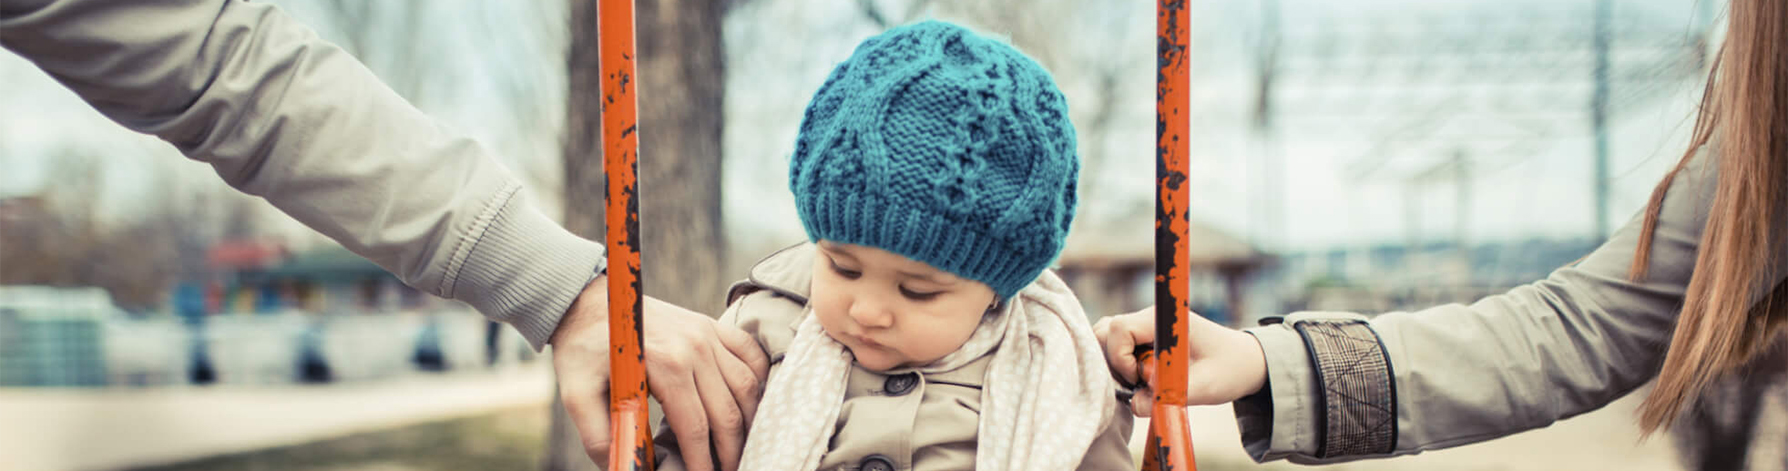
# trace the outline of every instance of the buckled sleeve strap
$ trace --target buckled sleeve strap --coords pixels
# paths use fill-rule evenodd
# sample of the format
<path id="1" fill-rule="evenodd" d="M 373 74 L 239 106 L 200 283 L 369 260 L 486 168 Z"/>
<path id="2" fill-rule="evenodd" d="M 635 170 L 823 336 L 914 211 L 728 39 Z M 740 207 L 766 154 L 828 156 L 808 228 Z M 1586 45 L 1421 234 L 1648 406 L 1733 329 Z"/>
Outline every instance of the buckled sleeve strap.
<path id="1" fill-rule="evenodd" d="M 1259 342 L 1267 362 L 1267 381 L 1261 391 L 1234 403 L 1244 449 L 1258 462 L 1282 459 L 1307 464 L 1347 461 L 1371 455 L 1391 455 L 1397 442 L 1397 399 L 1389 355 L 1377 334 L 1360 314 L 1341 312 L 1301 312 L 1263 322 L 1263 326 L 1245 330 Z"/>
<path id="2" fill-rule="evenodd" d="M 1319 403 L 1316 458 L 1324 459 L 1348 456 L 1390 454 L 1395 449 L 1397 428 L 1397 403 L 1391 363 L 1384 346 L 1376 333 L 1364 319 L 1316 318 L 1291 321 L 1291 326 L 1303 339 L 1321 393 L 1315 398 Z"/>

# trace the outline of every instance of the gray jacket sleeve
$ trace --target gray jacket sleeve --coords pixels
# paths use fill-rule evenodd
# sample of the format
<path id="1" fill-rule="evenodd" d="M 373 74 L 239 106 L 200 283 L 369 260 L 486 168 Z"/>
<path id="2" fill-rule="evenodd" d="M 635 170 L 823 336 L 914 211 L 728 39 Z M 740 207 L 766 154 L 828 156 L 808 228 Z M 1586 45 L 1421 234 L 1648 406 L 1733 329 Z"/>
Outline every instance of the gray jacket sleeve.
<path id="1" fill-rule="evenodd" d="M 387 269 L 415 288 L 468 303 L 494 320 L 514 325 L 537 350 L 547 341 L 564 311 L 603 262 L 602 246 L 570 234 L 524 198 L 519 182 L 474 141 L 449 131 L 405 102 L 357 61 L 270 5 L 226 0 L 6 0 L 0 6 L 0 45 L 30 60 L 106 116 L 130 129 L 160 137 L 192 159 L 207 162 L 230 186 L 264 198 L 289 215 Z"/>
<path id="2" fill-rule="evenodd" d="M 1249 330 L 1267 352 L 1268 389 L 1235 405 L 1245 447 L 1255 460 L 1286 458 L 1302 464 L 1399 455 L 1472 443 L 1532 429 L 1599 408 L 1651 380 L 1659 370 L 1693 266 L 1716 179 L 1713 157 L 1697 157 L 1674 181 L 1667 194 L 1656 229 L 1648 276 L 1640 283 L 1626 278 L 1642 228 L 1636 217 L 1580 263 L 1554 271 L 1547 279 L 1466 305 L 1447 305 L 1416 312 L 1387 313 L 1367 321 L 1353 314 L 1307 313 L 1288 316 L 1282 324 Z M 1778 274 L 1787 264 L 1782 254 L 1773 254 Z"/>

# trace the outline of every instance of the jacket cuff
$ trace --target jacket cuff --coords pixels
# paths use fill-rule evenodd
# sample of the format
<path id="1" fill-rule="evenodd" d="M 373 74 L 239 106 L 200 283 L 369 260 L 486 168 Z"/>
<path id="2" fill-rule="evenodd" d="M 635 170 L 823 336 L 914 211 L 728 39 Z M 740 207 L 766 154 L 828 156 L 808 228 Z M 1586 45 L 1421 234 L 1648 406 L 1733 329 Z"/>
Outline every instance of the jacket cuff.
<path id="1" fill-rule="evenodd" d="M 1244 447 L 1252 458 L 1261 462 L 1283 458 L 1293 462 L 1311 464 L 1345 461 L 1368 455 L 1392 454 L 1397 438 L 1397 405 L 1392 369 L 1384 344 L 1362 315 L 1351 313 L 1328 312 L 1301 312 L 1286 316 L 1280 324 L 1248 330 L 1260 343 L 1268 363 L 1268 381 L 1262 392 L 1234 403 Z"/>
<path id="2" fill-rule="evenodd" d="M 1281 459 L 1291 456 L 1315 456 L 1319 435 L 1317 415 L 1323 413 L 1314 400 L 1320 394 L 1304 341 L 1299 334 L 1283 324 L 1278 324 L 1244 330 L 1255 337 L 1265 355 L 1267 366 L 1267 380 L 1262 392 L 1233 404 L 1243 446 L 1251 458 L 1258 462 Z"/>
<path id="3" fill-rule="evenodd" d="M 492 198 L 493 203 L 467 234 L 470 249 L 453 257 L 444 281 L 447 296 L 467 303 L 492 320 L 509 324 L 519 331 L 536 351 L 542 350 L 553 333 L 559 321 L 572 302 L 605 264 L 604 249 L 601 244 L 574 235 L 527 203 L 518 185 L 511 184 Z"/>
<path id="4" fill-rule="evenodd" d="M 1394 451 L 1397 432 L 1397 405 L 1391 365 L 1383 344 L 1374 330 L 1365 320 L 1356 318 L 1292 320 L 1288 322 L 1303 338 L 1322 393 L 1314 398 L 1321 401 L 1317 416 L 1319 421 L 1316 459 L 1327 459 L 1390 454 Z"/>

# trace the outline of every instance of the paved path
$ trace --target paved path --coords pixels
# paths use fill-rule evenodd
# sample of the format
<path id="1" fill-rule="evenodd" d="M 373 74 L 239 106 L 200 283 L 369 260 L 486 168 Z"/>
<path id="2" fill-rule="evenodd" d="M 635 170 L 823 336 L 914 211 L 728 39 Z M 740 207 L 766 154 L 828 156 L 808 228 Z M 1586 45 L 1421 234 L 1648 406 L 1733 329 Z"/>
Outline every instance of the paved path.
<path id="1" fill-rule="evenodd" d="M 1297 470 L 1384 470 L 1388 471 L 1479 470 L 1569 470 L 1680 471 L 1669 437 L 1660 436 L 1640 442 L 1634 414 L 1642 396 L 1632 395 L 1602 409 L 1543 428 L 1488 442 L 1385 460 L 1374 460 L 1315 467 L 1295 465 L 1280 461 L 1264 466 L 1254 464 L 1242 448 L 1230 406 L 1192 408 L 1189 420 L 1193 425 L 1194 447 L 1201 470 L 1221 471 L 1239 469 Z M 1145 423 L 1139 420 L 1134 445 L 1142 442 Z"/>
<path id="2" fill-rule="evenodd" d="M 210 456 L 289 445 L 436 420 L 474 415 L 518 406 L 545 405 L 551 400 L 551 373 L 544 363 L 496 372 L 414 376 L 398 380 L 327 386 L 181 388 L 157 390 L 74 390 L 0 389 L 0 469 L 11 471 L 99 470 L 177 462 Z M 1201 469 L 1219 471 L 1236 469 L 1431 470 L 1587 470 L 1676 471 L 1675 456 L 1666 439 L 1639 440 L 1632 413 L 1640 397 L 1626 398 L 1598 411 L 1542 429 L 1490 442 L 1400 458 L 1311 468 L 1281 463 L 1257 466 L 1242 451 L 1230 407 L 1193 407 L 1191 419 Z M 1135 443 L 1139 448 L 1146 421 L 1141 421 Z"/>
<path id="3" fill-rule="evenodd" d="M 0 471 L 99 470 L 177 462 L 216 455 L 282 446 L 425 422 L 472 415 L 520 406 L 549 404 L 552 392 L 551 372 L 544 361 L 501 371 L 414 376 L 387 381 L 321 386 L 245 387 L 191 387 L 140 390 L 0 389 Z"/>

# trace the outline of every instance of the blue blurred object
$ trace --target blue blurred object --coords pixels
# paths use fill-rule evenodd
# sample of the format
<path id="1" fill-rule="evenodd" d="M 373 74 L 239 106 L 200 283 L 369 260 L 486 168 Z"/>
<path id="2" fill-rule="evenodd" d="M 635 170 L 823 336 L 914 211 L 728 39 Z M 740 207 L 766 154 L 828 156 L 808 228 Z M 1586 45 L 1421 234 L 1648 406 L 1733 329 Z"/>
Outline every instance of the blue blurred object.
<path id="1" fill-rule="evenodd" d="M 106 291 L 98 288 L 67 288 L 40 286 L 13 286 L 0 288 L 0 386 L 74 387 L 104 386 L 107 382 L 104 348 L 103 322 L 110 316 L 121 315 Z"/>
<path id="2" fill-rule="evenodd" d="M 184 320 L 189 329 L 190 358 L 189 379 L 193 384 L 210 384 L 216 381 L 216 372 L 208 355 L 205 324 L 206 316 L 204 288 L 198 282 L 179 282 L 173 289 L 171 303 L 176 315 Z"/>
<path id="3" fill-rule="evenodd" d="M 442 347 L 440 322 L 434 318 L 430 318 L 418 335 L 412 360 L 418 368 L 428 371 L 443 371 L 447 369 L 447 365 Z"/>
<path id="4" fill-rule="evenodd" d="M 332 371 L 323 353 L 323 340 L 325 336 L 325 322 L 313 322 L 301 335 L 299 344 L 300 352 L 298 356 L 298 381 L 308 383 L 326 383 L 333 380 Z"/>
<path id="5" fill-rule="evenodd" d="M 189 323 L 202 323 L 205 312 L 204 290 L 198 283 L 190 282 L 181 282 L 176 285 L 172 292 L 171 304 L 176 314 Z"/>
<path id="6" fill-rule="evenodd" d="M 256 290 L 255 312 L 259 314 L 271 314 L 279 312 L 285 307 L 280 297 L 278 286 L 271 284 L 259 286 Z"/>

